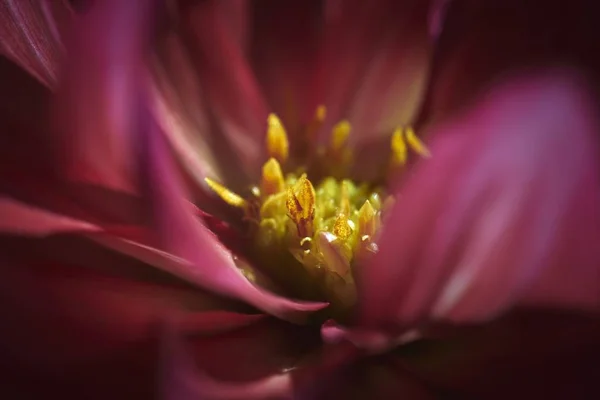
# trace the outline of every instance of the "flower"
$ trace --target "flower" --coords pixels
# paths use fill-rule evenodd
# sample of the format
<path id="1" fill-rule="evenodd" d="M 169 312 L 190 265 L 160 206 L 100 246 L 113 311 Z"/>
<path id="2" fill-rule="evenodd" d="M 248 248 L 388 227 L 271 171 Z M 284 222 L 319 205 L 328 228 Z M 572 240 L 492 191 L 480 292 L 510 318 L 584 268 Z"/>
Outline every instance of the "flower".
<path id="1" fill-rule="evenodd" d="M 547 5 L 542 19 L 533 0 L 514 9 L 496 2 L 455 1 L 441 30 L 433 24 L 437 44 L 430 70 L 426 19 L 441 21 L 441 10 L 423 2 L 315 2 L 297 4 L 197 1 L 102 1 L 77 16 L 64 2 L 4 1 L 2 7 L 2 52 L 30 74 L 4 58 L 0 67 L 8 85 L 2 98 L 1 239 L 3 332 L 0 336 L 5 394 L 58 392 L 69 397 L 153 397 L 157 380 L 165 398 L 370 397 L 506 397 L 507 393 L 554 396 L 595 389 L 598 323 L 599 295 L 597 121 L 592 56 L 578 28 L 565 46 L 549 51 L 535 42 L 558 27 L 546 13 L 579 19 L 588 5 L 574 1 L 568 15 Z M 203 183 L 205 177 L 232 205 L 246 205 L 247 199 L 236 197 L 246 183 L 257 182 L 268 196 L 285 193 L 285 203 L 274 211 L 290 213 L 287 233 L 324 241 L 320 255 L 329 267 L 342 253 L 327 234 L 344 237 L 338 215 L 358 211 L 356 225 L 374 233 L 378 250 L 355 267 L 356 300 L 337 302 L 337 297 L 296 300 L 276 291 L 252 264 L 242 264 L 238 232 L 215 216 L 234 214 Z M 396 164 L 404 164 L 408 141 L 425 156 L 429 154 L 406 125 L 428 140 L 431 157 L 410 165 L 400 181 L 385 186 L 397 199 L 378 233 L 375 212 L 365 203 L 343 205 L 351 184 L 336 183 L 334 194 L 342 200 L 332 225 L 316 220 L 318 195 L 310 176 L 282 183 L 279 163 L 319 141 L 301 142 L 301 133 L 311 132 L 313 122 L 324 135 L 336 131 L 325 162 L 340 156 L 328 174 L 338 175 L 351 149 L 363 177 L 373 178 L 385 146 Z M 499 35 L 496 26 L 511 26 L 517 34 Z M 356 314 L 330 313 L 335 304 Z M 315 325 L 320 315 L 337 319 Z M 267 120 L 270 124 L 267 146 L 263 146 Z M 558 384 L 548 385 L 549 371 Z M 56 77 L 63 58 L 61 81 Z M 317 222 L 326 228 L 319 237 Z"/>

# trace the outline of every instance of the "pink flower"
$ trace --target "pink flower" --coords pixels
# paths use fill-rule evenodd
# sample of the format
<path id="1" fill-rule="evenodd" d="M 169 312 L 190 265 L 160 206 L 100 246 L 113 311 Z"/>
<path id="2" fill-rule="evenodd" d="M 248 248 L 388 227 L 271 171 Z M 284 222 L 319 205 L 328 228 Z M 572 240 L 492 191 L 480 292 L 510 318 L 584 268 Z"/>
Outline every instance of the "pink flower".
<path id="1" fill-rule="evenodd" d="M 58 393 L 67 398 L 332 398 L 539 397 L 582 397 L 596 391 L 600 300 L 599 206 L 596 28 L 592 7 L 583 0 L 559 7 L 530 2 L 455 0 L 444 14 L 443 1 L 316 1 L 292 2 L 108 0 L 93 2 L 76 14 L 67 1 L 4 0 L 0 3 L 3 92 L 0 98 L 0 254 L 1 368 L 0 393 L 11 399 Z M 351 184 L 337 182 L 332 196 L 319 193 L 318 174 L 386 184 L 384 190 L 368 188 L 371 200 L 391 194 L 389 208 L 377 204 L 372 210 L 346 193 Z M 269 214 L 282 242 L 256 240 L 266 233 L 264 204 L 280 193 L 284 201 Z M 321 164 L 305 178 L 280 179 L 275 164 L 291 172 L 311 158 Z M 257 197 L 232 197 L 253 182 L 260 185 Z M 331 224 L 321 211 L 332 198 L 339 200 Z M 328 135 L 351 127 L 337 148 Z M 230 201 L 226 205 L 205 185 L 205 178 Z M 252 236 L 242 216 L 259 224 Z M 427 142 L 427 148 L 412 136 L 414 131 Z M 272 126 L 265 150 L 267 119 Z"/>

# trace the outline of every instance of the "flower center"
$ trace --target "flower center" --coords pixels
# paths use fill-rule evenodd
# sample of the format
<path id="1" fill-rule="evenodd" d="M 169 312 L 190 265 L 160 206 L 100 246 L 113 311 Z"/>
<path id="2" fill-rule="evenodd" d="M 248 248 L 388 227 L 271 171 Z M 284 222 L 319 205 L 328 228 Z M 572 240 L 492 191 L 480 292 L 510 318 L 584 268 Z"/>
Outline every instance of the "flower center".
<path id="1" fill-rule="evenodd" d="M 244 198 L 211 179 L 206 179 L 207 184 L 229 205 L 243 209 L 248 232 L 261 265 L 266 266 L 269 274 L 300 297 L 330 301 L 334 314 L 349 310 L 355 302 L 356 295 L 353 273 L 358 264 L 363 265 L 370 256 L 378 251 L 377 240 L 382 220 L 395 200 L 382 186 L 366 182 L 356 182 L 343 176 L 353 158 L 352 150 L 348 144 L 351 127 L 346 120 L 335 125 L 328 145 L 318 150 L 312 160 L 321 173 L 314 173 L 310 165 L 303 165 L 285 173 L 283 168 L 289 160 L 289 144 L 286 130 L 277 116 L 271 113 L 268 118 L 266 145 L 269 158 L 262 167 L 261 184 L 251 187 L 249 197 Z M 388 167 L 393 171 L 402 168 L 407 162 L 409 148 L 427 158 L 430 153 L 411 129 L 397 128 L 391 138 L 391 154 Z M 320 106 L 307 130 L 315 130 L 325 117 L 325 108 Z"/>

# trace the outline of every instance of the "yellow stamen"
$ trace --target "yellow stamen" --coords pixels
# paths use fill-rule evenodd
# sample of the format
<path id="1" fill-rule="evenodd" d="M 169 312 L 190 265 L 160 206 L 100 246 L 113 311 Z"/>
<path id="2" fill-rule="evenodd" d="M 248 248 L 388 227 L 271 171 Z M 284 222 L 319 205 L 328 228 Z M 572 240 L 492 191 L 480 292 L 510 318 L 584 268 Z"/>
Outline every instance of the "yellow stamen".
<path id="1" fill-rule="evenodd" d="M 342 240 L 344 241 L 350 237 L 352 233 L 352 229 L 349 224 L 349 220 L 346 214 L 340 213 L 336 218 L 333 228 L 333 233 Z"/>
<path id="2" fill-rule="evenodd" d="M 314 142 L 316 138 L 315 136 L 317 132 L 322 125 L 326 117 L 326 107 L 323 105 L 319 105 L 315 111 L 313 118 L 308 125 L 306 129 L 306 135 L 307 145 L 310 146 Z"/>
<path id="3" fill-rule="evenodd" d="M 312 236 L 313 226 L 313 222 L 315 214 L 315 191 L 311 182 L 307 179 L 306 175 L 302 175 L 293 187 L 288 188 L 286 200 L 286 206 L 289 216 L 296 225 L 298 236 L 302 238 L 308 236 Z"/>
<path id="4" fill-rule="evenodd" d="M 379 214 L 371 204 L 369 200 L 366 200 L 362 207 L 361 207 L 359 211 L 358 224 L 358 233 L 361 238 L 368 236 L 368 239 L 373 239 L 379 228 L 380 222 Z"/>
<path id="5" fill-rule="evenodd" d="M 406 143 L 404 139 L 402 128 L 398 127 L 395 130 L 391 138 L 391 151 L 392 149 L 391 162 L 392 166 L 402 166 L 406 164 L 407 158 L 407 147 Z"/>
<path id="6" fill-rule="evenodd" d="M 427 158 L 431 157 L 431 153 L 423 142 L 417 137 L 412 128 L 407 128 L 405 132 L 407 142 L 411 148 L 413 150 L 417 153 L 423 157 Z"/>
<path id="7" fill-rule="evenodd" d="M 277 115 L 271 113 L 268 117 L 268 127 L 266 141 L 266 145 L 269 156 L 276 159 L 282 163 L 283 163 L 288 159 L 289 151 L 289 143 L 286 131 Z"/>
<path id="8" fill-rule="evenodd" d="M 241 197 L 224 186 L 211 179 L 206 176 L 205 181 L 210 188 L 223 200 L 228 204 L 235 207 L 242 208 L 246 208 L 247 204 L 246 200 Z"/>
<path id="9" fill-rule="evenodd" d="M 349 187 L 350 183 L 347 180 L 343 180 L 341 185 L 340 192 L 340 213 L 342 213 L 349 216 L 350 210 Z"/>
<path id="10" fill-rule="evenodd" d="M 285 189 L 285 183 L 281 167 L 278 161 L 274 158 L 270 158 L 263 166 L 262 171 L 262 176 L 261 187 L 263 195 L 270 195 L 275 194 L 281 192 Z"/>
<path id="11" fill-rule="evenodd" d="M 334 153 L 339 153 L 347 144 L 349 136 L 351 130 L 351 126 L 349 122 L 345 120 L 342 120 L 333 127 L 331 139 L 330 143 L 330 147 Z"/>

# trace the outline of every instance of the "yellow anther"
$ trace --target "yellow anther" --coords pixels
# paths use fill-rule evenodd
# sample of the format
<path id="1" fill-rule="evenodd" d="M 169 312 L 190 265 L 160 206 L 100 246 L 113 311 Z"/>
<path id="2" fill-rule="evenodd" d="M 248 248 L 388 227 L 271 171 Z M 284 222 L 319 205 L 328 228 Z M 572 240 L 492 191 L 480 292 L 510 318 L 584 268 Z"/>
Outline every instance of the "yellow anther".
<path id="1" fill-rule="evenodd" d="M 313 222 L 315 214 L 315 191 L 311 182 L 307 179 L 306 175 L 302 175 L 293 187 L 288 188 L 286 199 L 286 206 L 289 216 L 296 225 L 298 236 L 302 238 L 308 236 L 312 236 L 313 226 Z"/>
<path id="2" fill-rule="evenodd" d="M 423 157 L 427 158 L 431 157 L 431 153 L 423 142 L 417 137 L 412 128 L 407 128 L 405 132 L 407 142 L 411 148 L 413 150 L 417 153 Z"/>
<path id="3" fill-rule="evenodd" d="M 247 208 L 247 202 L 241 197 L 224 186 L 218 183 L 207 177 L 206 176 L 205 181 L 210 188 L 223 200 L 228 204 L 235 207 L 243 208 Z"/>
<path id="4" fill-rule="evenodd" d="M 287 160 L 289 152 L 289 143 L 286 131 L 277 115 L 271 113 L 268 117 L 268 125 L 266 141 L 267 150 L 269 156 L 274 158 L 283 163 Z"/>
<path id="5" fill-rule="evenodd" d="M 344 241 L 350 237 L 352 233 L 352 229 L 349 223 L 348 218 L 346 214 L 342 213 L 338 214 L 334 223 L 333 229 L 333 233 L 342 240 Z"/>
<path id="6" fill-rule="evenodd" d="M 347 145 L 348 140 L 351 129 L 351 126 L 349 122 L 345 120 L 342 120 L 335 125 L 332 130 L 332 134 L 330 143 L 330 147 L 334 153 L 337 153 L 343 148 Z"/>
<path id="7" fill-rule="evenodd" d="M 278 161 L 274 158 L 270 158 L 263 166 L 262 171 L 262 176 L 261 187 L 263 195 L 267 196 L 281 192 L 285 189 L 285 183 L 281 167 Z"/>
<path id="8" fill-rule="evenodd" d="M 380 218 L 378 213 L 375 209 L 371 204 L 369 200 L 366 200 L 362 206 L 359 211 L 358 220 L 358 233 L 361 238 L 368 236 L 371 240 L 375 237 L 380 225 Z"/>
<path id="9" fill-rule="evenodd" d="M 391 162 L 393 166 L 401 166 L 406 164 L 407 158 L 407 147 L 406 143 L 404 139 L 402 128 L 398 127 L 395 130 L 391 138 L 391 147 L 392 153 L 391 158 Z"/>
<path id="10" fill-rule="evenodd" d="M 323 122 L 326 117 L 326 106 L 324 105 L 319 105 L 316 110 L 314 119 L 319 122 Z"/>

